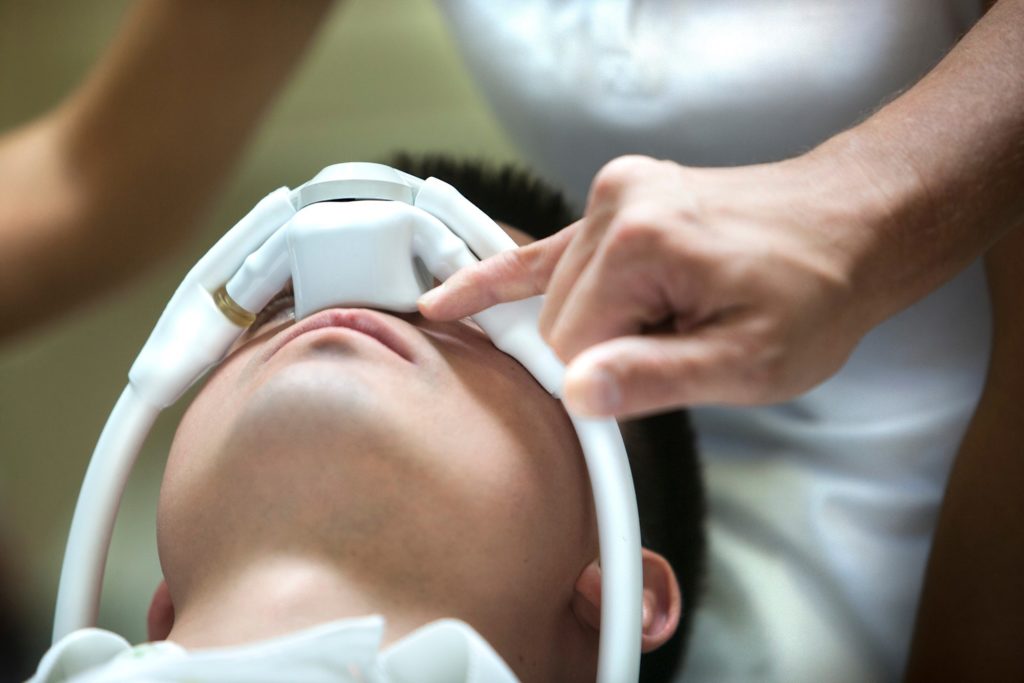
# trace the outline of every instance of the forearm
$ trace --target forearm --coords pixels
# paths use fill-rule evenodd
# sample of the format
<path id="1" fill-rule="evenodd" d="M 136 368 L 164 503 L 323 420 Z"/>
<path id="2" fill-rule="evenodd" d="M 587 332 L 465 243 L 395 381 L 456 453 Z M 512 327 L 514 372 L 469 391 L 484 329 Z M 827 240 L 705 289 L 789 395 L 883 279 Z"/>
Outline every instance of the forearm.
<path id="1" fill-rule="evenodd" d="M 1024 626 L 1024 547 L 1020 540 L 1024 535 L 1024 430 L 1019 410 L 1024 401 L 1024 372 L 1019 357 L 1024 344 L 1024 320 L 1019 296 L 1024 287 L 1024 231 L 1014 229 L 1024 217 L 1024 34 L 1024 1 L 1002 0 L 929 76 L 862 126 L 867 143 L 877 154 L 891 149 L 890 164 L 917 185 L 917 198 L 905 213 L 896 213 L 886 240 L 892 259 L 886 266 L 899 277 L 894 280 L 875 272 L 878 284 L 913 300 L 990 247 L 986 259 L 994 320 L 994 341 L 987 385 L 951 472 L 924 584 L 906 677 L 908 681 L 958 680 L 1019 681 L 1024 675 L 1024 662 L 1018 646 Z"/>
<path id="2" fill-rule="evenodd" d="M 1024 658 L 1019 647 L 1024 627 L 1024 490 L 1024 423 L 1021 419 L 1021 407 L 1024 403 L 1024 365 L 1019 361 L 1024 344 L 1024 315 L 1019 296 L 1024 286 L 1024 231 L 1018 231 L 996 244 L 986 258 L 994 317 L 994 342 L 987 386 L 952 470 L 934 540 L 921 599 L 906 679 L 911 683 L 944 680 L 1024 681 Z"/>
<path id="3" fill-rule="evenodd" d="M 826 143 L 811 155 L 831 155 L 877 191 L 887 219 L 876 223 L 850 248 L 856 261 L 852 275 L 855 288 L 874 310 L 875 322 L 905 307 L 960 270 L 1024 218 L 1024 77 L 1024 0 L 1000 0 L 934 70 L 912 88 L 858 126 Z"/>
<path id="4" fill-rule="evenodd" d="M 107 53 L 82 85 L 52 114 L 0 140 L 0 335 L 10 333 L 104 288 L 179 243 L 217 194 L 237 157 L 287 76 L 292 72 L 330 3 L 326 0 L 291 2 L 264 0 L 199 1 L 156 0 L 134 6 Z"/>

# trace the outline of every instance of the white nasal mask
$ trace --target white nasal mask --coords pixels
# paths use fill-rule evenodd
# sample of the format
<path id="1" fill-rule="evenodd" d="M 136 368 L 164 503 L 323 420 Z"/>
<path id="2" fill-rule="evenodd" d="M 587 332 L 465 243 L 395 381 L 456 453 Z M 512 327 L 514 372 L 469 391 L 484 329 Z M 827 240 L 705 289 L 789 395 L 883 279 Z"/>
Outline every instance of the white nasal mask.
<path id="1" fill-rule="evenodd" d="M 193 267 L 179 286 L 130 370 L 128 384 L 107 422 L 90 462 L 75 511 L 63 565 L 54 624 L 54 642 L 71 631 L 94 625 L 110 537 L 127 477 L 157 413 L 174 402 L 211 367 L 223 359 L 231 345 L 289 279 L 293 282 L 296 320 L 329 307 L 361 306 L 401 312 L 415 311 L 417 299 L 436 279 L 444 281 L 458 269 L 517 246 L 492 220 L 449 185 L 437 179 L 422 180 L 379 164 L 348 163 L 328 167 L 297 189 L 280 188 L 263 199 Z M 581 442 L 591 482 L 597 514 L 603 583 L 598 681 L 611 683 L 636 680 L 639 671 L 642 583 L 639 524 L 629 465 L 615 420 L 570 417 Z M 565 367 L 538 334 L 541 296 L 491 307 L 471 317 L 500 349 L 519 361 L 548 392 L 560 398 Z"/>

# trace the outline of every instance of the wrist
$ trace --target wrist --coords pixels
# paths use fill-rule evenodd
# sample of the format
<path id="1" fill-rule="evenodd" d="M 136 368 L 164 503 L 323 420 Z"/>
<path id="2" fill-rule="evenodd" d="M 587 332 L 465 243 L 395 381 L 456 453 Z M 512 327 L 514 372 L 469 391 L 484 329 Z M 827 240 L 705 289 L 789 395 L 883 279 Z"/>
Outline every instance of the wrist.
<path id="1" fill-rule="evenodd" d="M 942 235 L 944 228 L 934 201 L 935 192 L 911 155 L 907 154 L 893 133 L 872 125 L 870 121 L 833 137 L 803 157 L 812 165 L 814 176 L 820 178 L 838 219 L 833 229 L 841 233 L 836 239 L 844 250 L 844 265 L 849 283 L 870 328 L 912 303 L 941 283 L 951 272 L 945 265 L 945 251 L 952 240 Z"/>

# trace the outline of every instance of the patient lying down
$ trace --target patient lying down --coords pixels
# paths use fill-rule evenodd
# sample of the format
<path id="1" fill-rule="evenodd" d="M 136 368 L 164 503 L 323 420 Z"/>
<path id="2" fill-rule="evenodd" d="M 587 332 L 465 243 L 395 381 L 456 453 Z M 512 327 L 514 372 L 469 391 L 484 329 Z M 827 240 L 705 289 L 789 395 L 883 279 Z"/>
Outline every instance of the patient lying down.
<path id="1" fill-rule="evenodd" d="M 282 293 L 261 315 L 199 392 L 177 429 L 160 493 L 157 543 L 166 583 L 158 587 L 149 615 L 150 638 L 157 642 L 131 651 L 111 634 L 93 633 L 109 642 L 111 655 L 81 680 L 173 679 L 431 681 L 593 681 L 596 672 L 601 584 L 593 500 L 579 444 L 565 411 L 518 363 L 498 350 L 470 323 L 434 323 L 420 317 L 356 309 L 331 309 L 294 323 L 289 296 Z M 687 428 L 679 414 L 625 428 L 636 473 L 646 535 L 652 517 L 681 576 L 690 613 L 703 557 L 700 488 Z M 643 651 L 674 643 L 671 662 L 645 666 L 645 676 L 667 675 L 680 659 L 683 603 L 675 571 L 663 555 L 644 548 Z M 426 160 L 410 171 L 440 176 L 450 166 L 471 174 L 471 178 L 445 177 L 497 219 L 505 218 L 465 186 L 489 179 L 503 202 L 514 192 L 526 193 L 550 214 L 550 196 L 520 177 Z M 58 645 L 43 662 L 35 680 L 61 680 Z M 636 470 L 679 459 L 667 476 Z M 643 487 L 655 485 L 669 492 L 651 494 L 663 511 L 652 512 Z M 525 224 L 543 224 L 546 216 L 514 216 Z M 511 202 L 521 213 L 531 201 Z M 563 216 L 546 219 L 556 230 Z"/>

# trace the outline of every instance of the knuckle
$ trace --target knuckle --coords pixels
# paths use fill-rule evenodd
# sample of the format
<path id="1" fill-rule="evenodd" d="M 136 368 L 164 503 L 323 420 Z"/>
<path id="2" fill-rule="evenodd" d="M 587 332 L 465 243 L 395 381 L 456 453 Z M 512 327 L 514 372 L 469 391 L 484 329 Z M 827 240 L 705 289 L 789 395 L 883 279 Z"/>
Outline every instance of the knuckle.
<path id="1" fill-rule="evenodd" d="M 471 298 L 476 306 L 490 306 L 497 299 L 498 293 L 494 275 L 486 269 L 480 267 L 466 271 L 460 285 L 461 289 L 467 294 L 467 298 Z"/>
<path id="2" fill-rule="evenodd" d="M 488 286 L 490 278 L 486 268 L 482 266 L 477 265 L 464 269 L 457 274 L 461 286 L 468 289 L 479 290 Z"/>
<path id="3" fill-rule="evenodd" d="M 623 184 L 621 179 L 617 173 L 602 169 L 595 177 L 591 185 L 587 205 L 586 214 L 592 214 L 595 207 L 605 204 L 613 202 Z"/>
<path id="4" fill-rule="evenodd" d="M 600 203 L 614 198 L 624 186 L 646 171 L 648 165 L 655 162 L 647 157 L 636 155 L 628 155 L 618 157 L 604 164 L 595 176 L 591 186 L 590 204 Z"/>
<path id="5" fill-rule="evenodd" d="M 632 174 L 637 172 L 641 172 L 658 163 L 658 162 L 651 158 L 643 155 L 635 154 L 627 154 L 615 158 L 606 163 L 602 168 L 601 172 Z"/>
<path id="6" fill-rule="evenodd" d="M 494 302 L 501 299 L 507 294 L 513 294 L 523 288 L 524 283 L 528 284 L 533 282 L 533 270 L 529 256 L 518 250 L 501 252 L 492 259 L 487 267 L 480 268 L 472 272 L 473 281 L 466 284 L 479 289 L 483 297 Z"/>
<path id="7" fill-rule="evenodd" d="M 659 249 L 663 241 L 662 233 L 657 218 L 649 211 L 639 208 L 635 208 L 627 212 L 623 212 L 614 223 L 610 226 L 608 236 L 608 247 L 614 250 L 632 252 L 636 251 L 649 252 L 655 249 Z"/>
<path id="8" fill-rule="evenodd" d="M 495 270 L 495 282 L 519 281 L 530 276 L 532 272 L 534 260 L 529 253 L 519 250 L 503 252 L 499 255 Z"/>
<path id="9" fill-rule="evenodd" d="M 558 262 L 557 254 L 553 254 L 553 250 L 536 250 L 521 250 L 514 258 L 510 256 L 512 276 L 529 285 L 532 290 L 539 293 L 546 289 L 550 276 Z"/>

